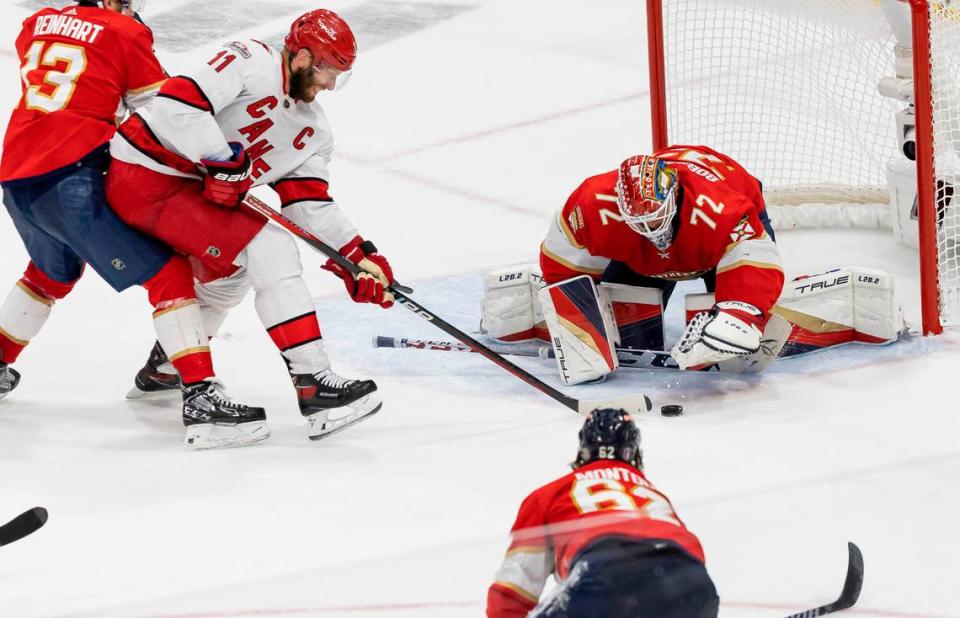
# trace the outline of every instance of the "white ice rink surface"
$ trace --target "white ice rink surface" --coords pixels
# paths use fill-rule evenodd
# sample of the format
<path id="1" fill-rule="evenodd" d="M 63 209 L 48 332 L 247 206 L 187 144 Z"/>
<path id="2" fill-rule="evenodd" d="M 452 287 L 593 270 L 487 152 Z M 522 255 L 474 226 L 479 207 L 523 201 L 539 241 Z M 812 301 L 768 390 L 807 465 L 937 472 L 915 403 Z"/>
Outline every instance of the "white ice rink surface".
<path id="1" fill-rule="evenodd" d="M 38 504 L 50 509 L 49 524 L 33 536 L 0 549 L 0 617 L 99 616 L 187 618 L 322 616 L 482 616 L 486 589 L 500 561 L 519 502 L 532 489 L 564 473 L 575 451 L 579 417 L 475 355 L 371 349 L 372 334 L 446 338 L 443 333 L 398 307 L 388 312 L 352 304 L 309 248 L 303 247 L 305 267 L 336 368 L 345 375 L 375 377 L 385 397 L 384 410 L 371 420 L 324 442 L 307 441 L 283 364 L 256 318 L 250 298 L 231 315 L 214 351 L 220 374 L 238 399 L 267 406 L 273 437 L 258 447 L 215 452 L 185 452 L 178 406 L 129 403 L 123 397 L 153 340 L 148 304 L 141 289 L 116 295 L 90 272 L 21 357 L 22 385 L 0 404 L 0 521 Z M 425 306 L 470 332 L 478 320 L 479 275 L 485 270 L 534 259 L 549 218 L 582 179 L 650 149 L 643 4 L 637 0 L 439 0 L 435 3 L 333 1 L 325 5 L 355 18 L 362 52 L 349 88 L 323 97 L 339 146 L 331 189 L 366 237 L 373 239 Z M 848 539 L 863 548 L 866 576 L 861 602 L 849 615 L 883 618 L 959 617 L 960 418 L 955 400 L 960 351 L 954 339 L 914 339 L 886 349 L 853 348 L 785 362 L 756 379 L 625 371 L 597 390 L 577 389 L 578 396 L 647 391 L 659 404 L 681 401 L 687 414 L 670 420 L 652 412 L 641 420 L 648 475 L 669 497 L 702 543 L 722 600 L 721 616 L 772 618 L 833 600 L 842 585 Z M 307 2 L 152 0 L 144 17 L 158 28 L 158 52 L 173 74 L 188 62 L 204 62 L 215 42 L 249 36 L 275 41 Z M 898 276 L 899 296 L 913 325 L 918 322 L 917 257 L 883 232 L 784 232 L 779 238 L 789 276 L 852 263 L 888 269 Z M 0 103 L 6 115 L 20 93 L 13 39 L 31 3 L 3 0 L 0 10 Z M 27 260 L 9 217 L 0 214 L 0 292 L 15 283 Z M 532 360 L 522 364 L 557 385 L 551 366 Z M 669 337 L 680 332 L 675 307 Z"/>

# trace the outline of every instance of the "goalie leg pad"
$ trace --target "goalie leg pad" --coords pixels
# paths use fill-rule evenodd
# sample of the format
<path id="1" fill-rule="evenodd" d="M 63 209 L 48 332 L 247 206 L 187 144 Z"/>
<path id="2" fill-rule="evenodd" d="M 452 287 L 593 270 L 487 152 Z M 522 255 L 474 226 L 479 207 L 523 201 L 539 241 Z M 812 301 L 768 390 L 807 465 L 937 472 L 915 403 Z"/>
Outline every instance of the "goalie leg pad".
<path id="1" fill-rule="evenodd" d="M 896 302 L 893 276 L 882 271 L 859 267 L 852 267 L 812 276 L 799 278 L 786 285 L 778 304 L 771 310 L 793 324 L 791 335 L 780 356 L 795 355 L 853 342 L 883 345 L 897 341 L 905 328 L 902 310 Z"/>
<path id="2" fill-rule="evenodd" d="M 616 329 L 609 300 L 601 297 L 592 279 L 585 275 L 546 287 L 539 292 L 540 301 L 553 346 L 560 374 L 565 384 L 577 384 L 601 378 L 616 370 L 619 365 L 615 349 Z"/>
<path id="3" fill-rule="evenodd" d="M 481 331 L 502 342 L 515 342 L 536 339 L 548 340 L 549 336 L 543 318 L 537 293 L 543 286 L 542 278 L 534 265 L 522 265 L 514 267 L 490 272 L 484 278 L 484 294 L 481 306 Z"/>
<path id="4" fill-rule="evenodd" d="M 663 293 L 660 289 L 604 282 L 599 285 L 606 293 L 610 299 L 618 332 L 618 341 L 619 347 L 634 349 L 664 350 Z"/>

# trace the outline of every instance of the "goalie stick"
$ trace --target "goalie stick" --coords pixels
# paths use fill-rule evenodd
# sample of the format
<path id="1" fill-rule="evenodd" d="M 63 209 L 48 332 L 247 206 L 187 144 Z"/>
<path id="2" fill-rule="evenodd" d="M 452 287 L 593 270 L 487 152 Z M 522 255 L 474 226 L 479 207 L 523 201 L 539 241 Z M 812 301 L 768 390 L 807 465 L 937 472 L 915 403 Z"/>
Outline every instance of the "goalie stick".
<path id="1" fill-rule="evenodd" d="M 848 541 L 848 567 L 845 582 L 839 598 L 832 603 L 824 605 L 798 613 L 792 614 L 785 618 L 812 618 L 841 611 L 851 607 L 858 601 L 862 586 L 864 569 L 862 553 L 854 543 Z"/>
<path id="2" fill-rule="evenodd" d="M 640 369 L 666 369 L 679 370 L 679 367 L 669 352 L 652 350 L 617 348 L 616 351 L 621 367 Z M 381 336 L 374 336 L 373 343 L 374 348 L 406 348 L 437 351 L 474 352 L 469 346 L 456 342 L 415 339 Z M 498 354 L 539 358 L 555 358 L 554 350 L 548 346 L 520 346 L 513 344 L 496 344 L 487 346 Z M 711 365 L 709 370 L 715 370 L 717 365 Z"/>
<path id="3" fill-rule="evenodd" d="M 576 399 L 547 384 L 494 351 L 490 349 L 412 300 L 408 295 L 414 291 L 410 288 L 395 282 L 387 288 L 394 294 L 396 302 L 420 317 L 428 321 L 473 350 L 525 382 L 577 413 L 586 414 L 599 407 L 621 407 L 630 411 L 645 412 L 653 408 L 649 398 L 644 394 L 620 397 L 615 400 L 588 401 Z M 295 223 L 291 221 L 254 196 L 249 195 L 243 200 L 246 206 L 260 213 L 276 224 L 297 236 L 312 247 L 355 275 L 365 271 L 343 256 L 338 251 Z"/>
<path id="4" fill-rule="evenodd" d="M 0 546 L 7 545 L 33 533 L 44 525 L 48 518 L 48 514 L 45 508 L 41 507 L 35 507 L 15 517 L 9 522 L 0 527 Z"/>

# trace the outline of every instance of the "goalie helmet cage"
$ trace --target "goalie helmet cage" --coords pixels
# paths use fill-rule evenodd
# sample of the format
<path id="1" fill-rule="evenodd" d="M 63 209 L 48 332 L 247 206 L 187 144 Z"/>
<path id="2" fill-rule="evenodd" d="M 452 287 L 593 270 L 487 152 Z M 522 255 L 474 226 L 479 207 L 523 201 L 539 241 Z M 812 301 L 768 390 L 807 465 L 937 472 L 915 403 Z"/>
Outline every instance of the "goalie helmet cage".
<path id="1" fill-rule="evenodd" d="M 772 208 L 784 204 L 811 204 L 810 208 L 851 204 L 873 204 L 890 209 L 885 166 L 901 154 L 896 116 L 908 103 L 880 95 L 877 88 L 881 78 L 895 76 L 895 36 L 877 0 L 647 0 L 647 15 L 653 144 L 655 150 L 671 144 L 705 144 L 734 157 L 763 182 L 765 199 Z M 960 325 L 960 208 L 952 207 L 953 186 L 960 178 L 960 5 L 952 0 L 900 0 L 910 7 L 912 31 L 922 319 L 924 334 L 939 334 L 943 325 Z"/>

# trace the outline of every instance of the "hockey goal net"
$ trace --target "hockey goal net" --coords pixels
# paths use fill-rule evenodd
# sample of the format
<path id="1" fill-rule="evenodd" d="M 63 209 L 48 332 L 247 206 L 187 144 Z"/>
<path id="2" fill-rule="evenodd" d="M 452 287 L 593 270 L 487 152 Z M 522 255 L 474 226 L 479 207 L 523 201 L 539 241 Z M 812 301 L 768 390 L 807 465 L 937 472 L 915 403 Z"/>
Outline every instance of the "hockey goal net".
<path id="1" fill-rule="evenodd" d="M 898 114 L 908 110 L 916 125 L 916 164 L 907 163 L 907 170 L 916 169 L 924 333 L 938 333 L 943 325 L 960 325 L 960 254 L 954 246 L 960 235 L 960 217 L 952 206 L 954 177 L 960 174 L 960 1 L 906 0 L 901 8 L 914 38 L 912 60 L 914 87 L 899 100 L 879 94 L 878 84 L 896 74 L 897 38 L 879 0 L 647 0 L 654 148 L 675 144 L 705 144 L 731 155 L 762 181 L 771 216 L 783 227 L 828 225 L 887 227 L 896 215 L 890 204 L 886 167 L 893 161 L 907 162 Z"/>

